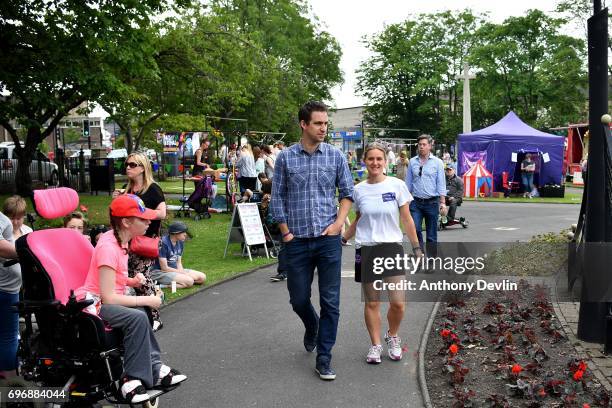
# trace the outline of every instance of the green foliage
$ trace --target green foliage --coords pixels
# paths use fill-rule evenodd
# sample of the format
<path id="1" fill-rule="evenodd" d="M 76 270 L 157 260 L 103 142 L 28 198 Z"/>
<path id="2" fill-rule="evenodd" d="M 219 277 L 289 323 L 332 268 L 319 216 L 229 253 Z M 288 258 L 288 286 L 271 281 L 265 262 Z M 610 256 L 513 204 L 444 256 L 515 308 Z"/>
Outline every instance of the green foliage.
<path id="1" fill-rule="evenodd" d="M 366 121 L 382 127 L 405 128 L 417 128 L 434 136 L 445 143 L 452 143 L 462 130 L 462 65 L 468 61 L 477 78 L 471 81 L 472 99 L 472 128 L 477 129 L 490 125 L 512 110 L 533 126 L 543 128 L 584 119 L 586 104 L 585 66 L 582 60 L 584 41 L 558 33 L 564 20 L 549 17 L 539 10 L 529 10 L 525 16 L 509 18 L 500 24 L 489 23 L 486 16 L 466 10 L 458 13 L 447 11 L 434 14 L 422 14 L 408 19 L 402 23 L 390 25 L 378 34 L 366 39 L 366 44 L 373 54 L 359 69 L 357 90 L 370 101 L 366 114 Z"/>
<path id="2" fill-rule="evenodd" d="M 586 106 L 585 90 L 586 86 L 586 79 L 580 55 L 583 45 L 582 40 L 558 34 L 563 21 L 549 17 L 539 10 L 530 10 L 525 16 L 508 18 L 501 25 L 489 23 L 482 26 L 476 34 L 480 41 L 479 45 L 472 50 L 471 59 L 473 64 L 481 69 L 481 73 L 474 82 L 473 91 L 473 106 L 477 122 L 489 124 L 497 120 L 511 110 L 515 111 L 522 119 L 538 128 L 545 128 L 564 123 L 571 123 L 581 120 Z"/>
<path id="3" fill-rule="evenodd" d="M 451 141 L 460 122 L 461 112 L 460 108 L 461 82 L 457 77 L 461 74 L 466 57 L 476 40 L 472 34 L 482 23 L 484 16 L 473 14 L 469 9 L 456 14 L 447 11 L 434 14 L 421 14 L 402 23 L 390 25 L 382 32 L 366 40 L 367 46 L 374 52 L 374 56 L 366 61 L 359 71 L 357 91 L 364 95 L 372 102 L 366 112 L 367 121 L 383 127 L 404 128 L 417 128 L 424 132 L 431 133 L 441 136 L 443 140 Z"/>
<path id="4" fill-rule="evenodd" d="M 42 152 L 43 154 L 47 154 L 50 150 L 50 148 L 47 142 L 45 140 L 38 145 L 38 150 Z"/>
<path id="5" fill-rule="evenodd" d="M 0 92 L 11 97 L 0 98 L 0 124 L 6 128 L 17 143 L 17 134 L 10 121 L 14 120 L 28 130 L 24 146 L 18 144 L 16 151 L 19 161 L 17 172 L 17 190 L 27 195 L 32 187 L 28 169 L 37 145 L 52 132 L 60 119 L 87 100 L 95 100 L 101 95 L 122 95 L 133 91 L 133 86 L 125 78 L 150 78 L 156 75 L 156 65 L 152 54 L 152 38 L 150 34 L 150 17 L 161 14 L 169 9 L 165 2 L 159 0 L 127 1 L 92 0 L 87 2 L 77 2 L 65 0 L 43 1 L 14 0 L 9 2 L 2 2 L 0 8 L 0 60 Z M 173 2 L 176 7 L 184 6 L 184 0 Z"/>

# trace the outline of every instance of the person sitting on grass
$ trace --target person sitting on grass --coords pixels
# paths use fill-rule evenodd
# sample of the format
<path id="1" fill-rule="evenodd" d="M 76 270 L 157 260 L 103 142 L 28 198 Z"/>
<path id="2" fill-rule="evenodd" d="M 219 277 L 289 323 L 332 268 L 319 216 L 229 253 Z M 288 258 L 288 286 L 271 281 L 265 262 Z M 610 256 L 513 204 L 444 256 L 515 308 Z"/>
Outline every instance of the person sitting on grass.
<path id="1" fill-rule="evenodd" d="M 187 237 L 187 226 L 182 222 L 174 222 L 169 225 L 168 235 L 162 236 L 159 254 L 151 274 L 152 279 L 160 284 L 166 286 L 171 285 L 172 281 L 176 282 L 178 288 L 185 288 L 193 286 L 195 284 L 203 284 L 207 278 L 204 273 L 190 269 L 184 269 L 182 263 L 182 256 L 184 248 L 184 242 Z"/>

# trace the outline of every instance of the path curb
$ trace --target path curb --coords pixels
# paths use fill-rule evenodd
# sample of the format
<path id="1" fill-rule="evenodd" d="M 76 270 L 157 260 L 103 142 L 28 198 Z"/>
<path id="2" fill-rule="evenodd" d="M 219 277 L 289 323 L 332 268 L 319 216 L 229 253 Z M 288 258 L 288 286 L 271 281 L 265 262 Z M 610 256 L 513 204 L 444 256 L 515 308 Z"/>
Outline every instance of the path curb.
<path id="1" fill-rule="evenodd" d="M 191 297 L 220 285 L 239 278 L 253 273 L 271 266 L 275 265 L 277 263 L 270 263 L 272 264 L 262 265 L 238 274 L 225 278 L 210 285 L 201 288 L 182 297 L 174 299 L 169 303 L 162 305 L 159 310 L 162 310 L 175 304 Z"/>
<path id="2" fill-rule="evenodd" d="M 418 355 L 418 376 L 421 393 L 423 399 L 423 403 L 426 408 L 433 408 L 426 383 L 425 372 L 425 355 L 429 336 L 441 302 L 438 300 L 435 304 L 428 319 L 425 329 L 421 337 Z"/>
<path id="3" fill-rule="evenodd" d="M 574 348 L 579 358 L 587 362 L 589 367 L 599 382 L 608 392 L 612 392 L 612 384 L 602 371 L 600 367 L 589 354 L 587 348 L 594 350 L 602 349 L 604 347 L 597 343 L 590 343 L 584 342 L 577 338 L 576 334 L 572 328 L 572 326 L 567 320 L 565 316 L 564 310 L 569 311 L 570 307 L 564 304 L 561 304 L 558 300 L 556 285 L 553 285 L 554 289 L 551 294 L 554 298 L 552 302 L 555 313 L 570 343 Z M 566 303 L 575 303 L 573 302 L 563 302 Z"/>

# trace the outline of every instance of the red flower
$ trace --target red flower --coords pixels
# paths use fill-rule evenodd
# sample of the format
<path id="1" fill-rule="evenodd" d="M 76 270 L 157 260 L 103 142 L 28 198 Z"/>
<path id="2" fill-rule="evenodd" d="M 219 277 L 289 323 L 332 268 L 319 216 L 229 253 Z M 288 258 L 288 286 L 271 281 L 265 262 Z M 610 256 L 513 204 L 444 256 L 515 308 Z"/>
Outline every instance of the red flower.
<path id="1" fill-rule="evenodd" d="M 449 348 L 450 353 L 452 354 L 456 354 L 458 351 L 458 346 L 456 344 L 452 344 Z"/>
<path id="2" fill-rule="evenodd" d="M 511 369 L 512 373 L 512 374 L 517 375 L 523 370 L 522 366 L 518 364 L 514 364 Z"/>
<path id="3" fill-rule="evenodd" d="M 88 208 L 84 205 L 80 205 L 80 211 L 85 213 L 88 212 Z"/>
<path id="4" fill-rule="evenodd" d="M 590 405 L 588 403 L 584 403 L 582 406 L 582 408 L 590 408 Z"/>
<path id="5" fill-rule="evenodd" d="M 442 329 L 440 333 L 442 337 L 448 337 L 451 333 L 451 331 L 447 329 Z"/>
<path id="6" fill-rule="evenodd" d="M 584 372 L 585 371 L 579 370 L 578 370 L 574 373 L 573 378 L 576 381 L 580 381 L 582 379 Z"/>
<path id="7" fill-rule="evenodd" d="M 457 335 L 453 333 L 450 334 L 451 340 L 456 341 L 460 340 L 459 339 Z"/>
<path id="8" fill-rule="evenodd" d="M 587 367 L 586 363 L 584 361 L 580 361 L 578 366 L 578 370 L 583 371 L 583 372 L 586 371 Z"/>

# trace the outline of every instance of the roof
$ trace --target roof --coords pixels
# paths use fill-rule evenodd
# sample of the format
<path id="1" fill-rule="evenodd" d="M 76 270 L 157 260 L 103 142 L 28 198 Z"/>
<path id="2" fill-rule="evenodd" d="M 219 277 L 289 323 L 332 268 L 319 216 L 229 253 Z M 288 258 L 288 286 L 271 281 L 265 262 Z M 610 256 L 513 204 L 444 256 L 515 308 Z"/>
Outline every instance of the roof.
<path id="1" fill-rule="evenodd" d="M 482 160 L 478 160 L 463 176 L 463 177 L 467 177 L 476 176 L 477 178 L 484 177 L 492 177 L 492 174 L 486 169 L 482 163 Z"/>
<path id="2" fill-rule="evenodd" d="M 476 140 L 479 135 L 484 139 L 490 139 L 491 137 L 508 139 L 508 141 L 519 142 L 524 140 L 524 138 L 537 138 L 541 141 L 547 139 L 552 142 L 559 140 L 562 144 L 563 137 L 546 133 L 533 128 L 523 122 L 514 112 L 510 111 L 509 113 L 496 123 L 488 127 L 469 133 L 459 135 L 462 140 L 471 140 L 474 136 Z"/>

